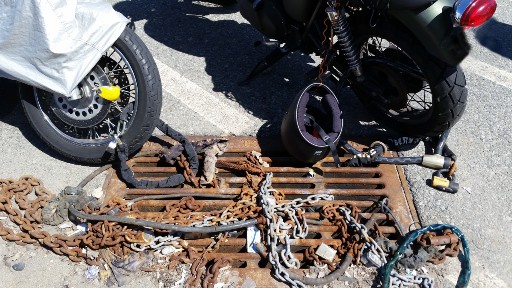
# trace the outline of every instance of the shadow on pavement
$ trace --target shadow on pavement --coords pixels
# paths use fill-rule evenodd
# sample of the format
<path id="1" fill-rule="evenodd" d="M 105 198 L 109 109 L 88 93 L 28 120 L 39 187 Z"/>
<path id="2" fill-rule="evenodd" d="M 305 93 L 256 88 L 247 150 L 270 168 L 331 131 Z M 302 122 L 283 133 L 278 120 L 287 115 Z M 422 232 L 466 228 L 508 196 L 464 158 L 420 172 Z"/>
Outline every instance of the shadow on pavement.
<path id="1" fill-rule="evenodd" d="M 0 122 L 10 125 L 19 129 L 22 134 L 33 146 L 51 157 L 70 163 L 75 163 L 65 158 L 47 146 L 37 135 L 29 123 L 24 113 L 19 99 L 18 84 L 16 81 L 9 80 L 4 78 L 0 78 L 0 99 L 2 99 L 2 103 L 0 106 Z M 20 153 L 24 153 L 21 150 Z"/>
<path id="2" fill-rule="evenodd" d="M 289 55 L 245 86 L 238 85 L 248 74 L 257 62 L 266 56 L 275 47 L 265 44 L 255 47 L 254 43 L 262 39 L 262 35 L 249 24 L 230 20 L 229 14 L 238 12 L 237 4 L 225 7 L 203 2 L 154 0 L 154 1 L 135 0 L 120 2 L 114 5 L 115 9 L 135 22 L 145 19 L 144 33 L 168 47 L 186 54 L 204 58 L 206 65 L 205 71 L 211 78 L 214 91 L 223 93 L 225 97 L 238 103 L 256 117 L 266 120 L 266 124 L 260 130 L 258 135 L 266 136 L 278 134 L 281 121 L 293 98 L 308 82 L 304 76 L 314 66 L 314 60 L 309 56 L 296 52 Z M 372 120 L 350 90 L 346 89 L 343 95 L 338 95 L 344 114 L 346 133 L 357 134 L 369 132 L 374 133 L 375 126 L 362 126 L 359 121 L 370 123 Z"/>
<path id="3" fill-rule="evenodd" d="M 511 25 L 497 21 L 495 18 L 491 18 L 489 21 L 475 31 L 476 40 L 477 39 L 481 45 L 498 54 L 502 56 L 512 60 L 512 25 Z"/>
<path id="4" fill-rule="evenodd" d="M 7 116 L 11 114 L 15 110 L 19 103 L 18 91 L 18 87 L 16 82 L 5 78 L 0 78 L 0 99 L 2 99 L 2 105 L 0 105 L 0 120 Z"/>
<path id="5" fill-rule="evenodd" d="M 229 18 L 229 14 L 238 12 L 237 4 L 225 7 L 203 2 L 155 0 L 151 1 L 135 0 L 120 2 L 114 5 L 115 9 L 134 21 L 145 20 L 144 29 L 147 35 L 166 46 L 186 54 L 204 58 L 206 65 L 205 71 L 211 78 L 214 91 L 223 93 L 225 97 L 238 103 L 245 109 L 257 117 L 267 121 L 259 130 L 257 136 L 261 137 L 278 136 L 281 121 L 292 100 L 299 91 L 309 83 L 304 76 L 314 65 L 314 61 L 310 56 L 295 52 L 283 58 L 280 62 L 245 86 L 238 85 L 248 74 L 257 62 L 266 56 L 275 47 L 264 44 L 255 47 L 254 42 L 262 40 L 262 35 L 247 23 L 240 23 Z M 376 124 L 349 89 L 345 89 L 338 95 L 344 119 L 344 134 L 348 138 L 362 138 L 368 135 L 384 137 L 390 134 Z M 47 154 L 66 161 L 42 142 L 33 131 L 20 108 L 9 108 L 6 101 L 0 109 L 6 109 L 7 113 L 14 110 L 14 114 L 0 117 L 0 121 L 19 128 L 23 134 L 33 145 Z M 5 94 L 18 94 L 13 81 L 6 81 Z M 19 102 L 16 97 L 12 105 Z"/>

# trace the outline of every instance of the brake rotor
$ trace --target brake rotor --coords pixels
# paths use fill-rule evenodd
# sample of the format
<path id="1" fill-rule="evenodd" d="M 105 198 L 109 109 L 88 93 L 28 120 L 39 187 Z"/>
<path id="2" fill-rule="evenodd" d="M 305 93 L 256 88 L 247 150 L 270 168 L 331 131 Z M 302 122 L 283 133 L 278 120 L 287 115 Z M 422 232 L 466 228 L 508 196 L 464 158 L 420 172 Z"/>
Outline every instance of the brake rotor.
<path id="1" fill-rule="evenodd" d="M 376 79 L 372 82 L 379 83 L 382 87 L 382 93 L 381 97 L 385 103 L 383 103 L 386 109 L 397 111 L 407 108 L 408 100 L 408 91 L 406 83 L 397 70 L 382 63 L 374 63 L 369 67 L 365 68 L 366 76 Z"/>
<path id="2" fill-rule="evenodd" d="M 104 86 L 111 86 L 109 79 L 101 67 L 96 65 L 89 74 L 77 86 L 81 98 L 76 100 L 69 100 L 66 96 L 58 94 L 53 94 L 52 110 L 59 119 L 66 123 L 75 127 L 83 128 L 92 127 L 102 122 L 106 117 L 109 112 L 111 102 L 103 99 L 97 93 L 97 87 Z"/>

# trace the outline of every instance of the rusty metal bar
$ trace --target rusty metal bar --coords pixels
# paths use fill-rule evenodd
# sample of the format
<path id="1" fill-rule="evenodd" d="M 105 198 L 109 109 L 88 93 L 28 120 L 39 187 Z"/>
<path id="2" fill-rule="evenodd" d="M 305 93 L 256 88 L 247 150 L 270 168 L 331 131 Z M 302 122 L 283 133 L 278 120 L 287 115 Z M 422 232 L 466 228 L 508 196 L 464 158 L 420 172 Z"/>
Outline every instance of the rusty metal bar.
<path id="1" fill-rule="evenodd" d="M 334 203 L 343 204 L 347 204 L 359 207 L 364 207 L 362 208 L 370 207 L 375 203 L 371 201 L 353 201 L 349 200 L 345 201 L 339 201 L 333 200 L 335 201 L 319 201 L 312 205 L 304 205 L 304 207 L 313 206 L 322 206 Z M 181 200 L 143 200 L 135 204 L 140 210 L 140 207 L 165 207 L 166 205 L 175 204 Z M 198 204 L 203 206 L 216 207 L 226 207 L 233 204 L 237 202 L 232 200 L 223 200 L 213 199 L 211 200 L 195 200 L 194 202 Z"/>
<path id="2" fill-rule="evenodd" d="M 346 178 L 352 176 L 349 174 L 365 174 L 376 175 L 377 177 L 381 174 L 381 170 L 376 168 L 366 168 L 362 167 L 358 168 L 349 168 L 351 167 L 338 168 L 326 167 L 322 169 L 323 174 L 336 173 L 342 175 Z M 143 166 L 142 166 L 133 166 L 132 169 L 134 173 L 176 173 L 177 169 L 174 167 Z M 300 173 L 304 174 L 309 172 L 310 168 L 279 167 L 278 167 L 263 167 L 262 170 L 264 173 L 270 172 L 274 173 L 277 178 L 280 173 Z M 158 158 L 155 158 L 156 162 L 140 161 L 141 158 L 137 158 L 135 163 L 154 163 L 158 162 Z M 218 173 L 228 173 L 232 171 L 224 168 L 218 168 Z M 237 162 L 235 161 L 228 161 L 231 162 Z M 299 177 L 302 175 L 298 175 Z"/>
<path id="3" fill-rule="evenodd" d="M 337 239 L 291 239 L 290 242 L 292 246 L 299 246 L 304 247 L 315 246 L 319 245 L 323 243 L 327 245 L 338 245 L 342 242 Z M 221 246 L 241 246 L 245 247 L 247 240 L 244 238 L 228 238 L 223 240 Z M 209 238 L 201 238 L 203 239 L 186 240 L 189 245 L 198 246 L 204 247 L 214 243 L 214 240 Z"/>
<path id="4" fill-rule="evenodd" d="M 435 236 L 429 235 L 431 236 L 426 237 L 426 244 L 430 246 L 435 246 L 446 245 L 456 243 L 459 241 L 459 237 L 457 235 L 453 234 L 449 234 L 447 235 L 443 235 Z"/>
<path id="5" fill-rule="evenodd" d="M 149 190 L 147 189 L 130 189 L 126 191 L 126 196 L 155 195 L 180 194 L 184 193 L 219 194 L 240 195 L 240 188 L 187 188 L 189 187 L 177 189 L 169 188 L 157 188 Z M 279 191 L 287 195 L 295 195 L 326 194 L 337 196 L 386 196 L 386 192 L 381 189 L 340 189 L 310 188 L 312 189 L 304 188 L 299 189 L 287 188 L 279 188 Z"/>

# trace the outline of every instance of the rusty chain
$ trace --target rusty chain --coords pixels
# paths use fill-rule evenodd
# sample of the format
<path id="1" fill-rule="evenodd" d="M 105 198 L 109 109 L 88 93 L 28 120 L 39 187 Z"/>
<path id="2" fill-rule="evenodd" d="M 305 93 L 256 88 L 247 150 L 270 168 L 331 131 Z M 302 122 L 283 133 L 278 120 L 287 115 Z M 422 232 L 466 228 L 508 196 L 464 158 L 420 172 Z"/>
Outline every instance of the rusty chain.
<path id="1" fill-rule="evenodd" d="M 439 252 L 434 255 L 431 255 L 431 257 L 428 261 L 436 265 L 444 263 L 446 261 L 446 257 L 457 257 L 460 251 L 461 243 L 461 239 L 450 230 L 448 229 L 441 232 L 428 232 L 422 235 L 417 239 L 417 243 L 425 247 L 432 246 L 436 246 L 445 245 Z"/>
<path id="2" fill-rule="evenodd" d="M 357 207 L 348 205 L 329 204 L 323 206 L 321 214 L 325 219 L 327 219 L 336 226 L 338 226 L 338 230 L 335 235 L 341 240 L 341 244 L 337 247 L 332 247 L 337 250 L 338 254 L 343 255 L 346 253 L 350 253 L 353 257 L 354 264 L 360 264 L 363 251 L 371 251 L 374 253 L 384 261 L 386 260 L 382 252 L 378 251 L 380 248 L 368 234 L 368 229 L 374 229 L 374 233 L 378 236 L 380 234 L 378 226 L 375 222 L 371 227 L 366 227 L 360 224 L 358 220 L 360 219 L 359 215 L 360 211 Z M 317 260 L 309 254 L 305 257 L 309 260 Z M 326 263 L 332 271 L 332 263 Z"/>
<path id="3" fill-rule="evenodd" d="M 86 234 L 72 237 L 61 234 L 50 234 L 42 229 L 41 211 L 53 197 L 41 184 L 39 180 L 26 176 L 17 180 L 7 179 L 0 179 L 0 211 L 4 211 L 15 227 L 6 227 L 0 221 L 0 235 L 4 240 L 13 241 L 20 245 L 40 245 L 49 248 L 57 254 L 66 256 L 73 261 L 77 262 L 86 260 L 89 265 L 97 265 L 99 260 L 87 255 L 86 249 L 99 250 L 107 247 L 117 256 L 122 257 L 136 250 L 132 244 L 137 243 L 138 247 L 147 247 L 154 249 L 144 238 L 142 231 L 106 221 L 87 224 Z M 217 167 L 246 172 L 247 180 L 236 200 L 224 209 L 204 212 L 201 204 L 191 197 L 185 197 L 166 206 L 164 212 L 150 220 L 178 225 L 206 226 L 227 224 L 242 220 L 261 217 L 262 211 L 257 199 L 257 192 L 264 175 L 260 159 L 252 154 L 246 153 L 246 160 L 237 162 L 217 161 Z M 318 267 L 326 265 L 332 272 L 341 261 L 341 256 L 349 252 L 353 257 L 355 265 L 359 263 L 368 240 L 350 224 L 341 208 L 349 209 L 351 217 L 358 220 L 360 211 L 357 207 L 332 204 L 322 206 L 321 216 L 339 228 L 334 236 L 342 243 L 338 245 L 328 245 L 338 252 L 332 261 L 321 258 L 314 253 L 317 246 L 311 246 L 304 250 L 304 259 Z M 169 259 L 192 264 L 192 276 L 187 283 L 195 287 L 213 287 L 219 274 L 219 270 L 229 264 L 229 259 L 218 258 L 208 261 L 204 254 L 216 251 L 227 234 L 220 234 L 216 240 L 201 252 L 187 245 L 185 241 L 179 243 L 180 247 Z M 125 200 L 117 198 L 111 200 L 97 211 L 93 211 L 86 207 L 83 212 L 98 214 L 121 213 L 130 217 L 141 218 L 141 212 L 137 210 L 137 206 L 128 206 Z M 185 157 L 181 154 L 176 163 L 183 171 L 186 181 L 197 188 L 199 184 Z M 438 257 L 430 260 L 435 264 L 443 263 L 447 256 L 455 256 L 459 253 L 460 241 L 447 244 Z M 423 245 L 434 245 L 428 240 L 438 236 L 450 236 L 451 231 L 445 231 L 443 235 L 435 235 L 425 234 L 417 240 Z M 284 202 L 284 194 L 278 191 L 273 191 L 273 196 L 278 204 Z M 378 237 L 382 235 L 376 222 L 372 228 Z M 282 225 L 293 225 L 289 228 L 294 231 L 293 221 L 288 221 Z M 301 210 L 297 210 L 297 217 L 302 218 Z M 172 269 L 172 261 L 167 268 Z M 156 233 L 164 232 L 155 229 Z"/>
<path id="4" fill-rule="evenodd" d="M 97 265 L 97 259 L 89 257 L 86 252 L 86 248 L 97 250 L 108 247 L 118 255 L 124 255 L 130 251 L 127 245 L 127 239 L 136 238 L 138 233 L 116 223 L 103 222 L 89 223 L 86 234 L 72 237 L 62 234 L 51 234 L 42 229 L 41 211 L 54 197 L 42 186 L 40 181 L 30 176 L 24 176 L 17 180 L 5 179 L 0 180 L 0 211 L 7 213 L 9 219 L 19 232 L 7 227 L 0 223 L 0 236 L 7 241 L 12 241 L 20 245 L 30 244 L 49 248 L 58 255 L 64 255 L 74 262 L 86 261 L 90 265 Z M 106 211 L 113 210 L 114 204 L 102 208 Z M 29 196 L 36 199 L 29 200 Z"/>
<path id="5" fill-rule="evenodd" d="M 151 220 L 166 223 L 172 223 L 178 225 L 183 225 L 200 227 L 205 226 L 211 226 L 220 224 L 224 225 L 244 220 L 257 218 L 261 210 L 257 203 L 256 194 L 261 178 L 262 172 L 261 168 L 256 169 L 258 159 L 249 153 L 246 156 L 248 160 L 235 163 L 227 162 L 230 169 L 245 169 L 252 166 L 252 171 L 246 171 L 246 176 L 247 182 L 242 186 L 240 194 L 235 201 L 222 210 L 202 211 L 203 207 L 192 197 L 185 197 L 176 202 L 166 205 L 165 209 L 159 216 L 148 219 Z M 141 215 L 135 206 L 132 215 L 139 218 Z M 278 197 L 284 200 L 284 194 L 279 194 Z M 187 159 L 183 159 L 186 164 Z"/>
<path id="6" fill-rule="evenodd" d="M 191 183 L 194 188 L 198 188 L 199 186 L 199 182 L 196 178 L 196 176 L 194 172 L 190 169 L 190 165 L 187 159 L 184 154 L 180 154 L 180 155 L 177 160 L 177 163 L 180 168 L 183 169 L 183 175 L 187 183 Z"/>
<path id="7" fill-rule="evenodd" d="M 250 152 L 245 153 L 245 159 L 237 162 L 232 162 L 220 160 L 217 160 L 216 167 L 245 172 L 251 174 L 257 175 L 262 178 L 264 174 L 262 167 L 261 160 L 257 156 Z"/>
<path id="8" fill-rule="evenodd" d="M 114 223 L 106 222 L 88 223 L 85 235 L 70 237 L 63 234 L 50 234 L 42 229 L 41 210 L 54 198 L 41 184 L 37 179 L 30 177 L 23 177 L 16 181 L 8 179 L 0 180 L 2 191 L 0 195 L 0 211 L 4 211 L 8 214 L 11 221 L 18 228 L 19 232 L 0 223 L 0 235 L 6 240 L 15 242 L 21 245 L 29 244 L 46 246 L 59 255 L 66 255 L 73 261 L 79 262 L 85 259 L 89 265 L 98 265 L 99 260 L 88 257 L 85 248 L 96 250 L 108 247 L 117 257 L 123 257 L 132 252 L 130 245 L 134 243 L 145 243 L 142 233 Z M 212 211 L 210 216 L 215 218 L 214 223 L 225 223 L 234 222 L 237 218 L 244 219 L 257 216 L 259 212 L 254 191 L 245 186 L 237 201 L 222 211 Z M 187 216 L 188 220 L 178 217 L 172 222 L 183 223 L 198 220 L 203 217 L 200 212 L 201 208 L 192 197 L 185 197 L 175 204 L 166 206 L 167 216 L 163 217 L 172 219 L 174 215 Z M 136 216 L 137 211 L 132 211 L 132 207 L 127 205 L 127 201 L 117 198 L 111 200 L 97 211 L 93 211 L 87 207 L 82 210 L 86 213 L 93 214 L 121 213 Z M 206 268 L 203 278 L 203 287 L 213 287 L 220 269 L 230 262 L 225 259 L 216 259 Z M 187 164 L 186 159 L 181 158 L 181 165 L 188 182 L 197 183 Z M 228 235 L 222 233 L 217 240 L 204 250 L 203 254 L 217 250 L 221 241 Z M 26 200 L 30 193 L 35 193 L 36 199 L 31 201 Z M 194 248 L 188 247 L 191 259 L 201 259 L 193 256 L 191 252 Z M 203 262 L 196 262 L 195 268 L 203 266 Z M 249 177 L 248 183 L 258 180 Z M 195 217 L 190 217 L 190 213 L 196 213 Z M 16 204 L 20 209 L 13 208 Z M 176 162 L 180 165 L 180 161 Z"/>

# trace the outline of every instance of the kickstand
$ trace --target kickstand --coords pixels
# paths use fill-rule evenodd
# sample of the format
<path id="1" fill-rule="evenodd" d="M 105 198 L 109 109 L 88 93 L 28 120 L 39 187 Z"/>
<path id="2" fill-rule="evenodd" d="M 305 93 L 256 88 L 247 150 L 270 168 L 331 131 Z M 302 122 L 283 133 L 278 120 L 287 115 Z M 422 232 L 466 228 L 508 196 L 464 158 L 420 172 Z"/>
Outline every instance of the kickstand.
<path id="1" fill-rule="evenodd" d="M 289 48 L 285 44 L 285 46 L 276 48 L 271 52 L 263 59 L 258 63 L 256 65 L 246 78 L 242 81 L 238 84 L 242 86 L 249 84 L 251 80 L 276 63 L 283 57 L 291 52 Z"/>

